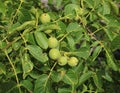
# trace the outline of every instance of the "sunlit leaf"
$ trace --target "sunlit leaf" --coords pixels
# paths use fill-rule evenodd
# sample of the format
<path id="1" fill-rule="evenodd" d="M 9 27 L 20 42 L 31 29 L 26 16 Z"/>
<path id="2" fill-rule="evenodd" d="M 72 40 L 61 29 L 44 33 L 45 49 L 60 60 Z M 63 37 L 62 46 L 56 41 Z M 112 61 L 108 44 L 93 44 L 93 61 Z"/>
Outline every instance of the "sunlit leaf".
<path id="1" fill-rule="evenodd" d="M 28 45 L 27 48 L 32 56 L 39 61 L 43 63 L 47 61 L 48 59 L 47 55 L 43 53 L 42 54 L 42 50 L 39 46 L 33 45 Z"/>

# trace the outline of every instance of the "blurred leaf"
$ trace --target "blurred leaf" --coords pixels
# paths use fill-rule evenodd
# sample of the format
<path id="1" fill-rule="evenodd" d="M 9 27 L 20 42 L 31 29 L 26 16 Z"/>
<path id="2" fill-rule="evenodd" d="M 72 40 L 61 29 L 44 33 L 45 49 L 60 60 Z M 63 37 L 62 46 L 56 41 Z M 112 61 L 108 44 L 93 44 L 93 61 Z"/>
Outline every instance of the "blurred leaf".
<path id="1" fill-rule="evenodd" d="M 14 25 L 13 24 L 13 29 L 12 27 L 9 31 L 8 29 L 9 34 L 14 34 L 18 31 L 19 31 L 23 30 L 29 26 L 33 27 L 35 25 L 35 21 L 31 20 L 32 21 L 27 21 L 20 25 L 21 24 L 17 23 Z"/>
<path id="2" fill-rule="evenodd" d="M 112 41 L 114 37 L 114 35 L 110 30 L 106 29 L 104 29 L 104 30 L 108 37 L 110 41 Z"/>
<path id="3" fill-rule="evenodd" d="M 48 59 L 47 55 L 42 53 L 42 50 L 39 46 L 35 45 L 29 45 L 25 48 L 27 48 L 32 56 L 39 61 L 43 63 L 47 61 Z"/>
<path id="4" fill-rule="evenodd" d="M 21 86 L 25 87 L 29 92 L 32 92 L 33 90 L 33 85 L 31 81 L 27 80 L 24 80 L 20 82 Z"/>
<path id="5" fill-rule="evenodd" d="M 99 92 L 103 92 L 102 85 L 101 86 L 101 81 L 97 75 L 95 73 L 93 76 L 93 80 L 95 84 L 99 91 Z"/>
<path id="6" fill-rule="evenodd" d="M 112 48 L 115 49 L 119 49 L 120 47 L 120 34 L 114 38 L 111 43 Z"/>
<path id="7" fill-rule="evenodd" d="M 35 38 L 38 44 L 41 48 L 46 49 L 48 48 L 48 40 L 46 36 L 43 32 L 40 32 L 36 31 L 35 33 L 34 31 L 35 37 Z"/>
<path id="8" fill-rule="evenodd" d="M 64 0 L 56 0 L 56 8 L 59 9 L 60 9 L 60 8 L 62 4 L 62 1 Z"/>
<path id="9" fill-rule="evenodd" d="M 54 92 L 51 87 L 50 85 L 50 81 L 48 79 L 48 75 L 44 74 L 40 75 L 40 76 L 35 82 L 34 93 L 54 93 Z"/>
<path id="10" fill-rule="evenodd" d="M 74 4 L 67 4 L 65 7 L 64 11 L 64 15 L 69 17 L 71 19 L 75 17 L 76 15 L 76 11 L 75 10 L 80 8 L 78 5 Z"/>
<path id="11" fill-rule="evenodd" d="M 25 36 L 26 41 L 29 42 L 29 43 L 34 45 L 35 44 L 36 44 L 35 40 L 34 35 L 33 33 L 25 33 L 24 38 Z"/>
<path id="12" fill-rule="evenodd" d="M 107 48 L 105 48 L 106 55 L 107 61 L 108 66 L 114 70 L 115 71 L 119 70 L 118 69 L 118 68 L 113 59 L 113 57 L 111 51 Z"/>
<path id="13" fill-rule="evenodd" d="M 78 56 L 79 57 L 83 57 L 81 58 L 87 59 L 88 58 L 90 54 L 90 50 L 88 48 L 82 47 L 84 48 L 81 48 L 73 52 L 72 54 Z"/>
<path id="14" fill-rule="evenodd" d="M 5 17 L 6 9 L 5 3 L 1 0 L 0 1 L 0 11 Z"/>
<path id="15" fill-rule="evenodd" d="M 80 85 L 87 81 L 93 74 L 93 72 L 89 71 L 87 72 L 82 74 L 79 78 L 79 85 Z"/>
<path id="16" fill-rule="evenodd" d="M 51 77 L 54 82 L 60 82 L 60 80 L 64 77 L 61 75 L 62 74 L 55 71 L 52 71 Z"/>
<path id="17" fill-rule="evenodd" d="M 68 70 L 66 74 L 64 76 L 62 80 L 67 84 L 72 85 L 72 86 L 77 84 L 78 83 L 78 79 L 77 75 L 74 71 L 70 69 L 71 70 Z"/>
<path id="18" fill-rule="evenodd" d="M 13 92 L 11 93 L 19 92 L 18 89 L 15 88 L 16 84 L 14 81 L 4 81 L 6 82 L 1 82 L 0 87 L 0 93 L 10 93 Z"/>
<path id="19" fill-rule="evenodd" d="M 88 7 L 90 8 L 94 8 L 94 5 L 95 1 L 93 0 L 85 0 L 85 2 L 86 2 Z"/>
<path id="20" fill-rule="evenodd" d="M 74 32 L 81 31 L 82 33 L 83 30 L 79 24 L 77 23 L 71 23 L 67 26 L 66 31 L 69 32 Z"/>
<path id="21" fill-rule="evenodd" d="M 71 93 L 71 89 L 69 88 L 58 88 L 58 93 Z"/>
<path id="22" fill-rule="evenodd" d="M 117 4 L 114 3 L 116 2 L 109 2 L 111 6 L 112 10 L 112 12 L 114 12 L 117 16 L 119 12 L 119 6 L 118 8 Z"/>
<path id="23" fill-rule="evenodd" d="M 92 56 L 93 60 L 91 61 L 95 61 L 95 60 L 98 56 L 102 49 L 102 47 L 101 46 L 97 46 L 94 50 Z"/>
<path id="24" fill-rule="evenodd" d="M 105 75 L 103 76 L 102 77 L 106 80 L 110 82 L 114 82 L 113 81 L 112 77 L 107 73 L 109 72 L 105 72 Z"/>
<path id="25" fill-rule="evenodd" d="M 110 14 L 110 6 L 108 2 L 104 2 L 103 5 L 103 13 L 104 15 L 109 14 Z"/>
<path id="26" fill-rule="evenodd" d="M 58 24 L 61 29 L 61 30 L 56 33 L 61 34 L 65 33 L 66 27 L 66 25 L 61 21 L 59 21 Z"/>
<path id="27" fill-rule="evenodd" d="M 6 69 L 4 65 L 5 64 L 0 63 L 0 76 L 2 74 L 6 74 Z"/>
<path id="28" fill-rule="evenodd" d="M 72 38 L 70 35 L 66 37 L 68 42 L 68 46 L 69 45 L 71 51 L 75 49 L 75 43 L 73 38 Z"/>
<path id="29" fill-rule="evenodd" d="M 79 73 L 83 71 L 84 67 L 83 62 L 80 61 L 77 67 L 74 68 L 74 71 L 77 73 Z"/>
<path id="30" fill-rule="evenodd" d="M 20 23 L 24 23 L 26 21 L 30 21 L 31 20 L 31 16 L 29 11 L 27 10 L 29 9 L 25 9 L 24 8 L 20 9 L 18 16 L 19 14 L 18 19 L 18 20 Z"/>
<path id="31" fill-rule="evenodd" d="M 26 76 L 26 74 L 27 74 L 31 71 L 33 70 L 33 66 L 34 66 L 30 59 L 28 54 L 26 52 L 22 58 L 22 62 L 23 74 L 23 78 L 27 77 Z"/>

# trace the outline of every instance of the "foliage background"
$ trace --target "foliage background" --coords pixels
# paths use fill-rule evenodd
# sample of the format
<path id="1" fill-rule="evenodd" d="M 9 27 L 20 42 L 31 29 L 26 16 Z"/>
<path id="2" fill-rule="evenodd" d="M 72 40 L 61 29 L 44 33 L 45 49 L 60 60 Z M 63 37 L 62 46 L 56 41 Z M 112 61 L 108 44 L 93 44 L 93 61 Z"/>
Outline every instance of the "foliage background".
<path id="1" fill-rule="evenodd" d="M 119 13 L 120 1 L 118 0 L 0 0 L 0 93 L 119 93 L 120 89 L 120 62 L 119 58 L 120 40 L 120 11 Z M 51 36 L 55 37 L 60 41 L 59 50 L 67 56 L 76 56 L 79 60 L 79 64 L 75 67 L 71 67 L 67 65 L 62 67 L 55 62 L 49 58 L 48 54 L 49 50 L 47 40 Z M 51 22 L 47 24 L 42 24 L 40 21 L 40 15 L 46 11 L 51 17 Z M 44 31 L 49 29 L 53 32 L 47 35 Z M 117 56 L 115 56 L 113 52 L 117 50 Z"/>

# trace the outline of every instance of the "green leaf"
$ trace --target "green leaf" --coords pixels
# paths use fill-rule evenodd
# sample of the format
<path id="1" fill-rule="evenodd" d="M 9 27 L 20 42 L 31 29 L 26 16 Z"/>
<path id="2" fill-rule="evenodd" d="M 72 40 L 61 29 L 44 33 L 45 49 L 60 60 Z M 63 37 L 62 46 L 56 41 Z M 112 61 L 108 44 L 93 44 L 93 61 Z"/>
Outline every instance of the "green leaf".
<path id="1" fill-rule="evenodd" d="M 104 29 L 104 30 L 108 37 L 111 42 L 114 38 L 114 35 L 110 30 L 106 29 Z"/>
<path id="2" fill-rule="evenodd" d="M 24 23 L 26 21 L 30 21 L 31 20 L 31 16 L 29 11 L 28 10 L 28 9 L 23 8 L 21 9 L 20 10 L 18 14 L 18 20 L 20 23 Z"/>
<path id="3" fill-rule="evenodd" d="M 29 72 L 31 72 L 33 70 L 33 66 L 34 66 L 30 59 L 28 54 L 26 52 L 22 58 L 22 64 L 23 74 L 23 78 L 25 78 Z"/>
<path id="4" fill-rule="evenodd" d="M 84 67 L 83 62 L 80 61 L 77 67 L 74 68 L 75 73 L 79 73 L 83 71 Z"/>
<path id="5" fill-rule="evenodd" d="M 31 81 L 29 80 L 23 80 L 20 82 L 21 86 L 25 87 L 29 92 L 32 92 L 33 90 L 33 85 Z"/>
<path id="6" fill-rule="evenodd" d="M 103 92 L 103 91 L 100 78 L 96 75 L 98 74 L 94 74 L 93 76 L 93 80 L 95 84 L 99 91 L 99 92 Z"/>
<path id="7" fill-rule="evenodd" d="M 56 0 L 56 8 L 59 9 L 61 7 L 62 3 L 63 0 Z"/>
<path id="8" fill-rule="evenodd" d="M 35 84 L 34 93 L 54 93 L 54 92 L 51 87 L 50 82 L 48 79 L 48 75 L 44 74 L 40 75 L 40 76 L 35 82 Z"/>
<path id="9" fill-rule="evenodd" d="M 72 54 L 78 56 L 79 57 L 83 57 L 81 58 L 87 59 L 88 58 L 90 54 L 88 53 L 90 53 L 88 48 L 82 47 L 84 48 L 81 48 L 73 52 Z"/>
<path id="10" fill-rule="evenodd" d="M 76 9 L 79 10 L 80 8 L 78 5 L 74 4 L 67 4 L 65 7 L 64 11 L 64 15 L 69 17 L 71 19 L 75 17 L 76 15 Z"/>
<path id="11" fill-rule="evenodd" d="M 48 40 L 46 36 L 43 32 L 40 32 L 36 31 L 35 33 L 34 31 L 35 37 L 35 38 L 38 44 L 41 48 L 46 49 L 48 48 Z"/>
<path id="12" fill-rule="evenodd" d="M 95 60 L 98 56 L 102 49 L 102 47 L 101 46 L 97 46 L 93 52 L 92 56 L 93 60 L 91 61 L 95 61 Z"/>
<path id="13" fill-rule="evenodd" d="M 108 2 L 104 2 L 103 5 L 103 15 L 110 14 L 110 6 Z"/>
<path id="14" fill-rule="evenodd" d="M 15 25 L 14 24 L 12 28 L 10 27 L 12 29 L 8 30 L 9 34 L 13 34 L 17 32 L 18 31 L 24 30 L 25 29 L 29 26 L 33 27 L 35 25 L 35 21 L 31 20 L 29 21 L 27 21 L 20 25 L 21 24 L 17 23 Z"/>
<path id="15" fill-rule="evenodd" d="M 93 74 L 93 72 L 92 71 L 88 71 L 88 72 L 82 74 L 79 79 L 79 85 L 80 85 L 87 81 Z"/>
<path id="16" fill-rule="evenodd" d="M 2 74 L 6 74 L 6 69 L 4 64 L 0 63 L 0 76 Z"/>
<path id="17" fill-rule="evenodd" d="M 43 53 L 42 54 L 42 50 L 39 46 L 35 45 L 29 45 L 25 48 L 27 48 L 32 56 L 39 61 L 43 63 L 47 61 L 48 59 L 47 55 Z"/>
<path id="18" fill-rule="evenodd" d="M 111 43 L 112 48 L 115 49 L 119 49 L 120 47 L 120 34 L 114 38 Z"/>
<path id="19" fill-rule="evenodd" d="M 36 44 L 35 40 L 34 35 L 33 33 L 25 33 L 25 35 L 24 36 L 27 42 L 34 45 L 35 44 Z"/>
<path id="20" fill-rule="evenodd" d="M 101 76 L 106 80 L 110 82 L 113 82 L 113 80 L 111 76 L 110 76 L 108 72 L 107 73 L 106 71 L 104 76 Z"/>
<path id="21" fill-rule="evenodd" d="M 38 29 L 37 27 L 36 31 L 40 31 L 51 30 L 61 30 L 61 29 L 58 25 L 54 24 L 48 24 L 46 25 L 42 25 L 38 26 Z"/>
<path id="22" fill-rule="evenodd" d="M 71 93 L 71 89 L 69 88 L 58 88 L 58 93 Z"/>
<path id="23" fill-rule="evenodd" d="M 52 71 L 51 77 L 54 82 L 59 82 L 63 77 L 61 74 L 61 73 L 54 71 Z"/>
<path id="24" fill-rule="evenodd" d="M 113 57 L 111 51 L 107 48 L 105 48 L 106 55 L 107 61 L 108 66 L 114 70 L 115 71 L 119 70 L 118 69 L 118 68 L 113 59 Z"/>
<path id="25" fill-rule="evenodd" d="M 85 2 L 86 2 L 88 7 L 90 8 L 94 8 L 94 5 L 95 1 L 93 0 L 85 0 Z"/>
<path id="26" fill-rule="evenodd" d="M 19 91 L 15 88 L 16 86 L 16 82 L 14 81 L 9 81 L 11 80 L 8 81 L 0 82 L 1 83 L 0 86 L 0 92 L 3 93 L 12 93 L 10 92 L 15 93 L 15 91 L 19 93 Z"/>
<path id="27" fill-rule="evenodd" d="M 114 12 L 117 16 L 119 12 L 119 7 L 117 6 L 118 5 L 113 2 L 109 2 L 111 6 L 112 10 L 112 12 Z"/>
<path id="28" fill-rule="evenodd" d="M 5 3 L 0 0 L 0 11 L 5 17 L 6 9 Z"/>
<path id="29" fill-rule="evenodd" d="M 76 49 L 75 48 L 75 43 L 73 37 L 72 39 L 72 35 L 71 37 L 70 35 L 66 37 L 70 48 L 72 50 Z"/>
<path id="30" fill-rule="evenodd" d="M 78 79 L 77 75 L 74 71 L 70 69 L 71 70 L 68 70 L 66 74 L 64 76 L 62 80 L 67 84 L 72 85 L 72 86 L 77 84 L 78 83 Z"/>
<path id="31" fill-rule="evenodd" d="M 71 23 L 67 26 L 66 31 L 69 32 L 74 32 L 81 31 L 82 33 L 83 30 L 81 26 L 77 23 Z"/>

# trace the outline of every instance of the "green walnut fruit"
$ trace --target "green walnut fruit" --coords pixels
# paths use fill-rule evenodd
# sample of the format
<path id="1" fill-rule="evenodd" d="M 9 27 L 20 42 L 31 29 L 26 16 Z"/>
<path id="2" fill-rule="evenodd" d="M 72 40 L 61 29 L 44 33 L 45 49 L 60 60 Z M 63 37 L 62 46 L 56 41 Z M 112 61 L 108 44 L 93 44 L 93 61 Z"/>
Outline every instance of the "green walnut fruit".
<path id="1" fill-rule="evenodd" d="M 58 60 L 58 64 L 61 66 L 63 66 L 67 64 L 67 57 L 63 56 L 61 56 Z"/>
<path id="2" fill-rule="evenodd" d="M 50 37 L 48 40 L 48 44 L 49 48 L 56 48 L 58 45 L 58 40 L 54 37 Z"/>
<path id="3" fill-rule="evenodd" d="M 72 67 L 77 65 L 78 63 L 78 59 L 75 57 L 71 57 L 68 61 L 68 65 Z"/>
<path id="4" fill-rule="evenodd" d="M 43 13 L 40 17 L 41 23 L 46 24 L 44 23 L 49 23 L 50 21 L 50 17 L 48 13 Z"/>
<path id="5" fill-rule="evenodd" d="M 54 48 L 50 50 L 49 53 L 49 57 L 54 60 L 57 60 L 61 55 L 60 56 L 60 51 L 57 49 Z"/>

